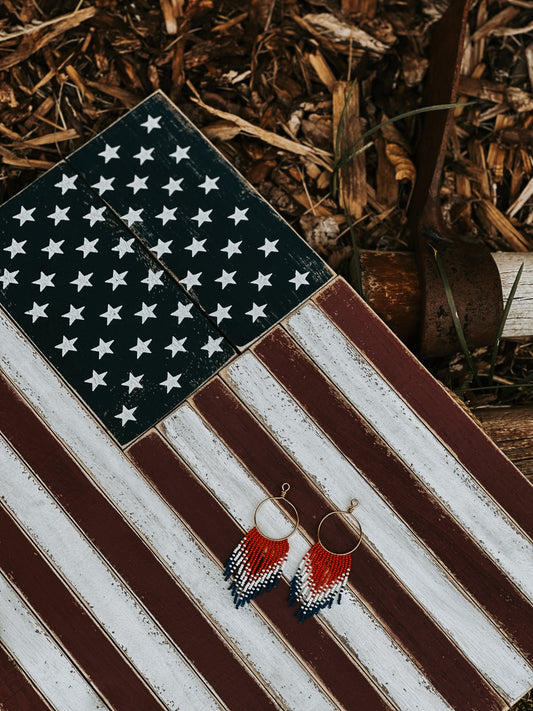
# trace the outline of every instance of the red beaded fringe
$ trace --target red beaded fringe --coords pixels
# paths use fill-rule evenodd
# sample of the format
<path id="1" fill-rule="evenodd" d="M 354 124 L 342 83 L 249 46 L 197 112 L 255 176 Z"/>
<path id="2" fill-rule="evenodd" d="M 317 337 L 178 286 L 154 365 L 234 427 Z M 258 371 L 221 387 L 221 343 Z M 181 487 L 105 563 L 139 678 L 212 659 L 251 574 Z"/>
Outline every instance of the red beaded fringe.
<path id="1" fill-rule="evenodd" d="M 300 617 L 301 622 L 317 613 L 325 607 L 331 607 L 336 597 L 339 604 L 342 594 L 346 587 L 347 581 L 351 566 L 351 554 L 332 554 L 318 542 L 312 546 L 304 557 L 292 582 L 289 599 L 292 605 L 298 603 L 300 607 L 296 614 Z"/>
<path id="2" fill-rule="evenodd" d="M 241 606 L 266 590 L 272 589 L 279 581 L 282 565 L 287 559 L 289 547 L 287 539 L 276 541 L 266 538 L 254 527 L 243 538 L 233 552 L 226 566 L 225 573 L 225 580 L 233 575 L 234 579 L 230 586 L 236 607 Z"/>

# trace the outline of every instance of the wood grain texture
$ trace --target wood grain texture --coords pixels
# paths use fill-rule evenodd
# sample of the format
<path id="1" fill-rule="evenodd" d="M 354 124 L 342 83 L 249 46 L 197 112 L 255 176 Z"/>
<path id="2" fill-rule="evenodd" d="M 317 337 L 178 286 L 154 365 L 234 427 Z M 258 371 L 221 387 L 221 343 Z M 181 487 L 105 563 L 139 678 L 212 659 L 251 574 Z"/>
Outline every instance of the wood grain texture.
<path id="1" fill-rule="evenodd" d="M 374 612 L 391 633 L 416 662 L 429 680 L 454 709 L 476 709 L 501 708 L 502 701 L 488 686 L 442 633 L 424 613 L 373 553 L 372 549 L 364 543 L 354 556 L 350 580 L 352 588 Z M 197 393 L 193 399 L 195 405 L 209 424 L 249 471 L 253 473 L 271 495 L 276 493 L 281 476 L 291 483 L 291 494 L 298 508 L 302 528 L 312 542 L 320 518 L 328 509 L 326 502 L 289 457 L 267 434 L 221 380 L 214 379 Z M 354 535 L 345 528 L 335 531 L 337 541 L 351 543 Z M 312 387 L 312 381 L 302 377 L 302 386 L 306 389 Z M 336 616 L 343 615 L 340 607 Z M 351 435 L 357 438 L 357 430 Z"/>
<path id="2" fill-rule="evenodd" d="M 333 385 L 284 331 L 278 327 L 254 347 L 254 352 L 344 454 L 382 494 L 398 514 L 430 549 L 451 574 L 501 627 L 529 660 L 533 662 L 533 647 L 530 632 L 523 623 L 531 614 L 531 607 L 502 572 L 428 492 L 419 486 L 416 479 L 405 465 L 393 455 L 385 444 L 368 425 L 361 414 L 355 410 Z"/>
<path id="3" fill-rule="evenodd" d="M 332 285 L 323 290 L 316 300 L 318 305 L 359 350 L 389 382 L 394 384 L 394 388 L 405 401 L 454 453 L 457 458 L 487 491 L 514 519 L 529 536 L 533 539 L 533 521 L 531 515 L 531 486 L 526 479 L 489 439 L 467 414 L 461 411 L 442 387 L 409 352 L 377 317 L 365 305 L 342 279 L 337 279 Z"/>
<path id="4" fill-rule="evenodd" d="M 176 452 L 159 434 L 151 433 L 130 448 L 129 452 L 145 474 L 180 515 L 187 524 L 217 557 L 222 568 L 233 549 L 243 536 L 244 526 L 240 526 L 227 514 L 217 498 L 206 488 L 199 477 L 177 456 Z M 278 587 L 270 593 L 255 599 L 254 604 L 263 614 L 267 623 L 274 626 L 321 682 L 345 709 L 356 709 L 364 702 L 365 708 L 378 710 L 390 708 L 352 662 L 315 620 L 304 626 L 296 625 L 294 616 L 287 604 L 288 586 L 281 582 Z M 232 599 L 226 588 L 223 593 L 227 599 Z M 228 487 L 233 488 L 232 482 L 228 481 Z M 272 684 L 273 692 L 277 685 Z"/>
<path id="5" fill-rule="evenodd" d="M 503 337 L 510 338 L 529 336 L 533 333 L 533 255 L 528 253 L 502 252 L 497 252 L 492 255 L 500 273 L 504 303 L 507 301 L 514 282 L 521 266 L 524 265 L 522 274 L 508 314 L 503 333 Z"/>
<path id="6" fill-rule="evenodd" d="M 5 576 L 0 571 L 0 600 L 2 611 L 0 618 L 0 636 L 5 647 L 56 711 L 70 711 L 74 708 L 86 711 L 102 711 L 111 709 L 98 696 L 95 691 L 81 675 L 70 659 L 64 653 L 42 625 L 20 598 Z"/>
<path id="7" fill-rule="evenodd" d="M 349 463 L 315 424 L 251 353 L 246 353 L 224 370 L 224 377 L 227 381 L 278 442 L 288 451 L 335 508 L 342 508 L 356 495 L 362 505 L 358 508 L 358 518 L 369 542 L 390 568 L 480 672 L 495 685 L 502 694 L 510 700 L 518 699 L 530 687 L 533 670 L 489 620 L 454 584 L 427 550 L 423 547 L 403 521 L 399 519 L 356 468 Z"/>
<path id="8" fill-rule="evenodd" d="M 392 702 L 402 708 L 440 708 L 448 706 L 435 692 L 407 655 L 373 614 L 349 588 L 343 598 L 342 615 L 336 610 L 324 610 L 321 616 L 337 639 L 350 651 L 354 660 L 358 660 L 377 685 L 386 692 Z M 250 472 L 246 470 L 225 445 L 190 407 L 185 405 L 161 424 L 166 435 L 180 454 L 219 500 L 224 507 L 244 529 L 249 527 L 254 508 L 265 495 L 263 488 Z M 300 561 L 309 546 L 309 539 L 298 530 L 291 538 L 289 556 L 283 571 L 289 581 L 293 576 Z M 272 507 L 262 525 L 274 530 L 283 530 L 283 515 L 278 508 Z"/>
<path id="9" fill-rule="evenodd" d="M 0 378 L 0 399 L 7 407 L 0 409 L 0 429 L 63 507 L 109 562 L 176 644 L 229 708 L 244 710 L 252 705 L 258 709 L 267 709 L 275 707 L 269 697 L 245 670 L 179 584 L 161 565 L 150 549 L 85 475 L 81 469 L 28 406 L 9 385 L 4 378 Z M 116 678 L 119 674 L 120 665 L 115 669 L 110 663 L 109 670 Z M 47 593 L 44 601 L 54 605 L 54 597 Z M 96 673 L 93 678 L 99 683 L 105 683 L 105 673 L 101 681 Z M 127 688 L 135 692 L 135 684 L 130 683 Z M 151 708 L 147 700 L 142 708 Z M 88 648 L 92 656 L 94 648 Z"/>
<path id="10" fill-rule="evenodd" d="M 0 643 L 0 699 L 6 711 L 13 709 L 17 711 L 51 711 L 51 708 L 34 688 L 15 661 L 7 652 L 4 647 Z"/>
<path id="11" fill-rule="evenodd" d="M 317 307 L 308 304 L 287 320 L 289 332 L 329 377 L 394 452 L 420 481 L 526 595 L 533 599 L 533 545 L 504 510 L 494 502 L 471 474 L 454 456 L 397 393 L 394 389 Z"/>

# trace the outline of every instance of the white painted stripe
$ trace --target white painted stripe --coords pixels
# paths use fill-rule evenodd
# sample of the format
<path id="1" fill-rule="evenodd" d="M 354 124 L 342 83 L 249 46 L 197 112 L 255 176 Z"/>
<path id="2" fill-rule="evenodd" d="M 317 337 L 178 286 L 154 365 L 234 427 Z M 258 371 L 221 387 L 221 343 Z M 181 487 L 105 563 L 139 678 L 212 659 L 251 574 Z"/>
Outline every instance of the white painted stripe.
<path id="1" fill-rule="evenodd" d="M 347 460 L 296 402 L 251 353 L 246 353 L 227 367 L 224 377 L 270 432 L 309 476 L 337 509 L 345 508 L 354 496 L 361 502 L 356 512 L 367 540 L 397 576 L 479 670 L 500 689 L 508 699 L 517 699 L 526 692 L 533 680 L 533 671 L 526 661 L 480 610 L 457 588 L 431 555 L 361 474 Z"/>
<path id="2" fill-rule="evenodd" d="M 87 541 L 4 440 L 0 437 L 0 486 L 2 499 L 32 539 L 55 566 L 91 612 L 147 681 L 169 709 L 221 709 L 220 705 L 216 702 L 201 681 L 129 591 L 117 580 L 96 551 Z"/>
<path id="3" fill-rule="evenodd" d="M 406 711 L 436 711 L 450 708 L 414 665 L 409 657 L 392 639 L 372 613 L 365 606 L 349 588 L 343 597 L 342 609 L 324 610 L 321 615 L 377 684 L 397 707 Z M 189 404 L 184 405 L 160 424 L 160 428 L 176 450 L 237 523 L 246 530 L 252 527 L 255 507 L 266 497 L 265 491 Z M 267 505 L 261 508 L 260 530 L 275 537 L 293 527 L 279 507 Z M 298 531 L 290 537 L 289 557 L 284 567 L 284 577 L 290 582 L 310 542 Z M 292 499 L 297 505 L 297 491 L 295 487 Z"/>
<path id="4" fill-rule="evenodd" d="M 10 654 L 56 711 L 98 711 L 108 708 L 48 633 L 41 623 L 21 600 L 4 576 L 0 571 L 0 639 Z M 4 707 L 0 698 L 0 708 Z"/>
<path id="5" fill-rule="evenodd" d="M 312 304 L 308 304 L 288 320 L 287 325 L 292 335 L 392 449 L 478 543 L 515 584 L 533 600 L 533 544 L 521 530 L 406 403 L 324 314 Z"/>
<path id="6" fill-rule="evenodd" d="M 253 608 L 235 610 L 220 568 L 211 561 L 176 515 L 151 487 L 124 455 L 89 416 L 12 324 L 0 313 L 0 341 L 2 348 L 0 363 L 8 376 L 27 397 L 35 409 L 68 447 L 123 514 L 144 536 L 175 576 L 197 601 L 242 654 L 248 663 L 285 707 L 299 711 L 304 708 L 327 711 L 333 707 L 315 681 Z M 188 709 L 208 709 L 213 705 L 198 702 L 182 706 Z M 142 645 L 146 639 L 143 634 L 138 641 Z"/>

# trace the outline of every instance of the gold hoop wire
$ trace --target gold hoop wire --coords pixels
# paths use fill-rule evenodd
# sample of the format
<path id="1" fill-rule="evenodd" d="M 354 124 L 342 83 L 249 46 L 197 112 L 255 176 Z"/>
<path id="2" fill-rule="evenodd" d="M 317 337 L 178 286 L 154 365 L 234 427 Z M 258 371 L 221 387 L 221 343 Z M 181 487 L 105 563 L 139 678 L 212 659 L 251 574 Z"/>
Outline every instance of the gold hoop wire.
<path id="1" fill-rule="evenodd" d="M 355 499 L 353 499 L 348 510 L 345 511 L 341 510 L 337 510 L 326 514 L 320 522 L 317 531 L 317 537 L 318 541 L 325 550 L 331 554 L 336 555 L 347 555 L 353 553 L 358 548 L 362 541 L 363 535 L 362 528 L 358 520 L 355 516 L 353 517 L 358 526 L 359 532 L 358 530 L 359 537 L 355 546 L 351 550 L 341 553 L 336 553 L 330 550 L 325 546 L 320 538 L 320 529 L 325 520 L 330 516 L 338 514 L 344 515 L 345 514 L 352 514 L 355 507 L 359 505 L 359 502 Z"/>
<path id="2" fill-rule="evenodd" d="M 281 489 L 282 492 L 280 496 L 273 497 L 269 497 L 260 502 L 254 513 L 254 524 L 256 528 L 261 534 L 263 536 L 269 540 L 276 541 L 284 540 L 292 535 L 297 530 L 299 523 L 299 514 L 294 504 L 285 498 L 291 486 L 287 483 L 283 483 Z M 261 506 L 262 506 L 269 501 L 275 501 L 277 500 L 285 500 L 285 502 L 291 506 L 295 514 L 296 520 L 291 531 L 286 535 L 279 538 L 273 538 L 264 534 L 260 529 L 257 520 L 257 515 Z"/>

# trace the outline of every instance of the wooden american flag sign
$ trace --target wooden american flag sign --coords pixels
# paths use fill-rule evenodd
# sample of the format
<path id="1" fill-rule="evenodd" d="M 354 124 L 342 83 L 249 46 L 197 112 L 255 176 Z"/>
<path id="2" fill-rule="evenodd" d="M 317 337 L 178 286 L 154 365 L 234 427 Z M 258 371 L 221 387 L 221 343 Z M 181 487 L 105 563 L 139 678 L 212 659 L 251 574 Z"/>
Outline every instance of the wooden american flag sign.
<path id="1" fill-rule="evenodd" d="M 331 272 L 159 92 L 1 208 L 0 415 L 0 707 L 12 711 L 273 709 L 434 711 L 505 709 L 533 686 L 532 597 L 533 588 L 532 487 L 344 281 Z M 300 624 L 288 604 L 289 584 L 325 513 L 346 507 L 356 497 L 364 541 L 353 557 L 348 589 L 341 603 Z M 236 610 L 222 571 L 230 553 L 253 523 L 254 508 L 267 496 L 277 496 L 284 481 L 301 518 L 279 586 Z M 282 509 L 271 504 L 262 523 L 275 536 L 288 525 Z M 348 519 L 336 532 L 347 541 L 357 530 Z"/>

